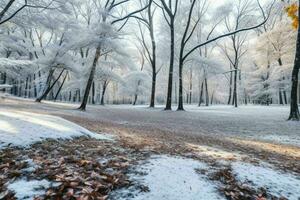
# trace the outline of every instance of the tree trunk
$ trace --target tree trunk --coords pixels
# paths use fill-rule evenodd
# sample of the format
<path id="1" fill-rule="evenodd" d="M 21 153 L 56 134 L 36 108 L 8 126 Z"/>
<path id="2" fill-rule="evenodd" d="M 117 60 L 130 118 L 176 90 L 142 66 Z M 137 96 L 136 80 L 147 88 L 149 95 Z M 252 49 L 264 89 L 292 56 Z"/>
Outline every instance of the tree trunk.
<path id="1" fill-rule="evenodd" d="M 92 104 L 95 104 L 95 82 L 93 82 L 92 85 Z"/>
<path id="2" fill-rule="evenodd" d="M 152 81 L 151 96 L 150 103 L 150 107 L 153 108 L 155 107 L 155 101 L 156 85 L 156 72 L 153 71 L 152 76 Z"/>
<path id="3" fill-rule="evenodd" d="M 200 94 L 199 98 L 199 102 L 198 106 L 200 107 L 202 102 L 203 102 L 203 92 L 204 86 L 204 82 L 202 81 Z"/>
<path id="4" fill-rule="evenodd" d="M 65 70 L 66 69 L 63 69 L 56 80 L 54 81 L 52 85 L 48 87 L 41 97 L 40 96 L 37 100 L 36 98 L 36 102 L 40 102 L 45 99 L 52 90 L 55 85 L 62 75 Z"/>
<path id="5" fill-rule="evenodd" d="M 228 84 L 230 84 L 229 88 L 229 92 L 228 105 L 232 104 L 231 103 L 232 95 L 232 87 L 233 77 L 232 66 L 230 66 L 230 71 L 231 69 L 230 76 L 230 83 Z"/>
<path id="6" fill-rule="evenodd" d="M 291 94 L 290 109 L 290 113 L 289 120 L 292 120 L 299 121 L 300 117 L 298 105 L 297 100 L 298 80 L 300 64 L 300 28 L 298 28 L 297 44 L 296 49 L 296 53 L 294 65 L 292 73 L 292 85 Z M 298 16 L 300 16 L 300 6 L 298 6 Z"/>
<path id="7" fill-rule="evenodd" d="M 249 104 L 248 103 L 248 95 L 245 87 L 244 89 L 245 101 L 245 105 Z M 266 101 L 269 102 L 269 101 L 270 100 Z"/>
<path id="8" fill-rule="evenodd" d="M 2 74 L 1 73 L 2 77 L 2 84 L 6 84 L 7 82 L 7 76 L 5 72 Z M 6 90 L 4 87 L 2 91 L 5 92 L 6 92 Z"/>
<path id="9" fill-rule="evenodd" d="M 83 100 L 80 107 L 79 106 L 79 110 L 85 111 L 86 109 L 86 107 L 88 100 L 89 95 L 94 78 L 97 64 L 100 57 L 101 51 L 100 46 L 98 46 L 96 50 L 96 51 L 92 67 L 90 73 L 88 81 L 86 87 L 84 95 Z"/>
<path id="10" fill-rule="evenodd" d="M 192 104 L 192 96 L 193 82 L 193 72 L 191 67 L 190 72 L 190 83 L 189 87 L 190 85 L 189 90 L 189 104 Z"/>
<path id="11" fill-rule="evenodd" d="M 36 99 L 36 102 L 41 102 L 44 97 L 42 96 L 46 96 L 45 93 L 47 93 L 47 96 L 50 91 L 49 88 L 52 86 L 50 86 L 52 78 L 53 78 L 53 75 L 55 71 L 55 69 L 50 69 L 46 82 L 46 86 L 45 87 L 42 95 Z M 39 79 L 41 75 L 39 73 Z"/>
<path id="12" fill-rule="evenodd" d="M 137 105 L 136 104 L 138 98 L 138 95 L 136 94 L 135 93 L 133 105 Z"/>
<path id="13" fill-rule="evenodd" d="M 105 104 L 104 101 L 105 94 L 107 86 L 106 81 L 105 81 L 103 85 L 102 92 L 101 101 L 101 105 L 104 105 Z"/>
<path id="14" fill-rule="evenodd" d="M 234 89 L 233 93 L 234 101 L 234 106 L 237 107 L 238 107 L 238 103 L 236 102 L 238 102 L 237 93 L 237 77 L 238 79 L 237 75 L 238 77 L 238 72 L 237 67 L 234 73 Z"/>
<path id="15" fill-rule="evenodd" d="M 215 90 L 212 94 L 211 99 L 211 105 L 213 105 L 214 96 Z"/>
<path id="16" fill-rule="evenodd" d="M 283 105 L 283 99 L 281 89 L 279 89 L 279 104 L 282 105 Z"/>
<path id="17" fill-rule="evenodd" d="M 68 72 L 67 72 L 60 87 L 59 88 L 56 95 L 55 96 L 54 101 L 56 101 L 58 97 L 58 96 L 60 93 L 62 89 L 68 75 Z"/>
<path id="18" fill-rule="evenodd" d="M 32 84 L 32 79 L 30 74 L 29 76 L 29 80 L 28 93 L 28 98 L 31 98 L 31 94 Z"/>
<path id="19" fill-rule="evenodd" d="M 179 93 L 178 106 L 177 110 L 179 111 L 183 111 L 184 110 L 183 105 L 183 76 L 182 78 L 183 74 L 182 76 L 183 66 L 183 62 L 180 62 L 179 67 Z"/>
<path id="20" fill-rule="evenodd" d="M 151 9 L 153 1 L 151 0 L 149 3 L 148 13 L 149 23 L 149 28 L 151 41 L 152 47 L 152 63 L 151 61 L 152 69 L 152 85 L 151 92 L 150 107 L 153 108 L 155 107 L 156 88 L 156 79 L 157 75 L 156 68 L 156 43 L 155 39 L 154 30 L 153 15 L 154 15 L 151 11 Z"/>
<path id="21" fill-rule="evenodd" d="M 209 106 L 209 100 L 208 87 L 207 77 L 205 77 L 205 82 L 204 80 L 205 84 L 205 88 L 206 98 L 206 106 Z"/>
<path id="22" fill-rule="evenodd" d="M 37 96 L 37 92 L 36 79 L 36 75 L 35 72 L 33 77 L 34 91 L 34 98 L 38 97 Z"/>
<path id="23" fill-rule="evenodd" d="M 26 77 L 25 89 L 25 93 L 24 97 L 27 98 L 28 96 L 28 80 L 29 82 L 28 77 Z"/>
<path id="24" fill-rule="evenodd" d="M 172 96 L 173 80 L 173 76 L 174 60 L 175 52 L 174 47 L 175 39 L 174 24 L 174 20 L 175 19 L 171 18 L 170 23 L 170 35 L 171 39 L 170 48 L 170 61 L 169 72 L 168 83 L 167 100 L 165 110 L 171 110 L 172 104 Z"/>

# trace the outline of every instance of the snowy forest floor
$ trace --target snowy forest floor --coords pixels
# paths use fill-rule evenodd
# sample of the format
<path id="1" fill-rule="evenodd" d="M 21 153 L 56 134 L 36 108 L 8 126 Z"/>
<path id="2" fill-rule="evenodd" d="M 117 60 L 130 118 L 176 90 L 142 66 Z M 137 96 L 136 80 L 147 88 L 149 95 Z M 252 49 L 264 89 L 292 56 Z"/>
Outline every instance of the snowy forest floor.
<path id="1" fill-rule="evenodd" d="M 162 108 L 150 109 L 144 106 L 89 106 L 87 112 L 80 112 L 75 109 L 78 105 L 48 102 L 39 104 L 32 101 L 8 97 L 0 99 L 1 111 L 18 111 L 59 116 L 84 127 L 93 132 L 110 134 L 115 140 L 95 140 L 94 138 L 78 137 L 72 140 L 48 140 L 37 143 L 28 148 L 7 147 L 0 152 L 0 196 L 13 199 L 18 196 L 10 191 L 7 182 L 11 183 L 17 180 L 30 179 L 47 180 L 44 184 L 48 197 L 62 197 L 71 199 L 75 196 L 107 198 L 114 199 L 142 199 L 146 200 L 155 199 L 247 199 L 275 199 L 281 197 L 297 200 L 300 196 L 300 124 L 296 122 L 287 122 L 288 108 L 277 106 L 243 106 L 237 109 L 227 106 L 200 107 L 187 106 L 187 112 L 180 112 L 162 111 Z M 33 170 L 27 170 L 30 164 L 39 165 Z M 195 171 L 199 177 L 195 180 Z M 37 196 L 46 194 L 37 192 Z"/>

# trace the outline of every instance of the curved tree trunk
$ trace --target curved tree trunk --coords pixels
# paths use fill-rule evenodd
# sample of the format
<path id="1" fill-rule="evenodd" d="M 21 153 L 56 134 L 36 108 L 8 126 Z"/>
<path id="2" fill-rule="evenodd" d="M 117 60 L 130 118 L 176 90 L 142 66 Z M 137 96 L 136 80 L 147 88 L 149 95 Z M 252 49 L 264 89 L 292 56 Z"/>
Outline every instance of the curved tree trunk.
<path id="1" fill-rule="evenodd" d="M 58 97 L 58 96 L 60 93 L 62 89 L 68 75 L 68 72 L 67 72 L 60 87 L 59 88 L 55 96 L 54 101 L 56 101 Z"/>
<path id="2" fill-rule="evenodd" d="M 86 110 L 86 107 L 88 100 L 91 88 L 94 78 L 96 70 L 96 68 L 98 61 L 100 57 L 101 51 L 101 50 L 99 45 L 96 50 L 96 51 L 92 67 L 90 73 L 88 81 L 86 87 L 83 99 L 81 104 L 79 108 L 77 109 L 84 111 Z"/>
<path id="3" fill-rule="evenodd" d="M 54 84 L 48 86 L 48 87 L 42 95 L 37 99 L 36 98 L 36 102 L 40 102 L 45 99 L 52 90 L 55 85 L 62 75 L 65 70 L 66 69 L 63 69 L 56 80 L 52 83 Z"/>

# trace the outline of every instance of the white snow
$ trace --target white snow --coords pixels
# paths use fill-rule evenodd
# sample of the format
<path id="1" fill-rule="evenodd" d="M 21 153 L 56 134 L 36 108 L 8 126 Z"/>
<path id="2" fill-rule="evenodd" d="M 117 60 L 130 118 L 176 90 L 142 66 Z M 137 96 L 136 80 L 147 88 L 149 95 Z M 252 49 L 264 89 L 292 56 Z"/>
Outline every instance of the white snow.
<path id="1" fill-rule="evenodd" d="M 17 180 L 14 182 L 8 185 L 7 188 L 11 191 L 15 193 L 15 197 L 18 199 L 27 200 L 31 200 L 35 198 L 33 197 L 37 197 L 42 195 L 46 193 L 45 189 L 49 188 L 51 185 L 51 183 L 49 181 L 45 180 L 33 180 L 29 181 L 22 179 L 21 180 Z"/>
<path id="2" fill-rule="evenodd" d="M 4 84 L 0 84 L 0 89 L 3 89 L 12 88 L 12 85 Z"/>
<path id="3" fill-rule="evenodd" d="M 284 197 L 290 200 L 296 200 L 300 199 L 300 177 L 292 174 L 280 172 L 273 169 L 269 167 L 255 166 L 251 164 L 238 162 L 232 164 L 233 171 L 236 175 L 239 180 L 243 182 L 249 182 L 257 188 L 261 188 L 261 187 L 265 188 L 273 195 L 280 197 Z"/>
<path id="4" fill-rule="evenodd" d="M 0 110 L 0 149 L 5 147 L 9 145 L 14 146 L 20 146 L 25 147 L 34 143 L 47 139 L 70 139 L 74 137 L 85 136 L 93 137 L 100 140 L 113 140 L 110 138 L 99 134 L 93 133 L 84 128 L 77 125 L 61 118 L 53 116 L 41 114 L 37 114 L 15 110 L 11 110 L 2 108 Z"/>
<path id="5" fill-rule="evenodd" d="M 34 172 L 39 166 L 31 159 L 27 159 L 23 161 L 26 162 L 28 166 L 27 168 L 20 170 L 23 172 Z"/>
<path id="6" fill-rule="evenodd" d="M 178 157 L 162 156 L 151 158 L 147 164 L 143 165 L 137 167 L 139 173 L 147 175 L 144 176 L 140 175 L 133 178 L 149 188 L 150 192 L 143 192 L 136 194 L 136 196 L 131 198 L 134 200 L 151 200 L 155 199 L 174 200 L 180 200 L 184 199 L 193 200 L 214 200 L 225 199 L 218 192 L 216 185 L 208 180 L 205 176 L 198 174 L 194 169 L 208 169 L 207 165 L 204 163 L 189 159 L 188 159 Z M 126 197 L 127 200 L 130 197 Z"/>

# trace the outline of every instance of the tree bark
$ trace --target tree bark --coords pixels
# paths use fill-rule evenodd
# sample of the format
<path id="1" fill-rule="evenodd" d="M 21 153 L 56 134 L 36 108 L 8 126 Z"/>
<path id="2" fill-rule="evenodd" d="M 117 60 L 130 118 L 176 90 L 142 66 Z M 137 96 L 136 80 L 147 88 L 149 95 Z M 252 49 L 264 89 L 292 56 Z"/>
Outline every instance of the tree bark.
<path id="1" fill-rule="evenodd" d="M 153 108 L 155 107 L 155 98 L 156 94 L 155 96 L 156 92 L 156 72 L 152 74 L 152 81 L 151 96 L 150 103 L 150 107 Z"/>
<path id="2" fill-rule="evenodd" d="M 198 106 L 200 107 L 202 102 L 203 102 L 203 92 L 204 86 L 204 82 L 202 81 L 200 94 L 199 98 L 199 102 Z"/>
<path id="3" fill-rule="evenodd" d="M 151 63 L 152 67 L 152 83 L 150 105 L 151 108 L 154 108 L 155 106 L 156 88 L 156 79 L 157 75 L 156 66 L 156 43 L 154 34 L 154 30 L 153 15 L 151 11 L 151 6 L 153 2 L 153 0 L 150 0 L 148 9 L 149 27 L 151 41 L 152 47 L 152 59 Z"/>
<path id="4" fill-rule="evenodd" d="M 104 105 L 105 104 L 104 101 L 105 94 L 107 86 L 106 80 L 103 84 L 102 92 L 101 101 L 101 105 Z"/>
<path id="5" fill-rule="evenodd" d="M 171 39 L 170 48 L 170 59 L 169 72 L 168 83 L 167 98 L 165 110 L 171 110 L 172 104 L 172 97 L 173 81 L 174 59 L 175 53 L 174 49 L 175 45 L 174 46 L 175 40 L 174 22 L 174 18 L 171 18 L 170 21 L 170 35 Z"/>
<path id="6" fill-rule="evenodd" d="M 92 85 L 92 104 L 95 104 L 95 82 L 93 82 Z"/>
<path id="7" fill-rule="evenodd" d="M 209 106 L 209 97 L 208 88 L 208 84 L 207 77 L 205 77 L 205 82 L 204 80 L 205 84 L 205 88 L 206 102 L 206 106 Z"/>
<path id="8" fill-rule="evenodd" d="M 231 103 L 232 97 L 232 87 L 233 77 L 232 66 L 230 66 L 230 71 L 231 69 L 230 74 L 230 81 L 229 85 L 230 83 L 229 88 L 229 92 L 228 105 L 232 104 Z"/>
<path id="9" fill-rule="evenodd" d="M 293 70 L 292 73 L 292 81 L 291 96 L 290 109 L 290 113 L 289 120 L 292 120 L 299 121 L 300 117 L 298 105 L 297 100 L 298 80 L 300 64 L 300 28 L 298 28 L 297 40 L 296 53 Z M 300 16 L 300 6 L 298 6 L 298 16 Z"/>
<path id="10" fill-rule="evenodd" d="M 279 89 L 279 104 L 281 105 L 285 104 L 283 102 L 283 99 L 281 89 Z"/>
<path id="11" fill-rule="evenodd" d="M 36 102 L 40 102 L 45 99 L 52 90 L 55 85 L 62 75 L 65 70 L 66 69 L 63 69 L 56 80 L 54 81 L 52 85 L 50 85 L 50 82 L 48 87 L 43 94 L 38 98 L 37 97 Z"/>
<path id="12" fill-rule="evenodd" d="M 66 79 L 68 75 L 68 72 L 67 72 L 64 78 L 62 83 L 59 88 L 55 96 L 54 101 L 56 101 L 58 97 L 58 96 L 60 93 L 65 83 Z"/>
<path id="13" fill-rule="evenodd" d="M 134 96 L 134 100 L 133 105 L 137 105 L 136 104 L 138 98 L 138 95 L 136 93 Z"/>
<path id="14" fill-rule="evenodd" d="M 26 77 L 25 88 L 25 93 L 24 97 L 27 98 L 28 96 L 28 81 L 29 81 L 28 77 Z"/>
<path id="15" fill-rule="evenodd" d="M 98 61 L 100 57 L 101 51 L 100 46 L 98 46 L 96 50 L 96 51 L 92 67 L 90 73 L 88 81 L 86 87 L 84 95 L 83 100 L 80 107 L 79 106 L 79 110 L 85 111 L 86 109 L 87 104 L 89 95 L 90 93 L 91 88 L 94 78 L 96 70 L 96 68 Z"/>
<path id="16" fill-rule="evenodd" d="M 233 92 L 234 104 L 235 107 L 238 107 L 237 99 L 238 101 L 237 94 L 237 77 L 238 79 L 237 75 L 238 77 L 238 72 L 237 67 L 234 73 L 234 88 Z"/>
<path id="17" fill-rule="evenodd" d="M 189 104 L 192 104 L 192 99 L 193 93 L 192 95 L 193 83 L 193 72 L 191 67 L 190 72 L 190 82 L 189 87 L 190 85 L 189 90 Z"/>

